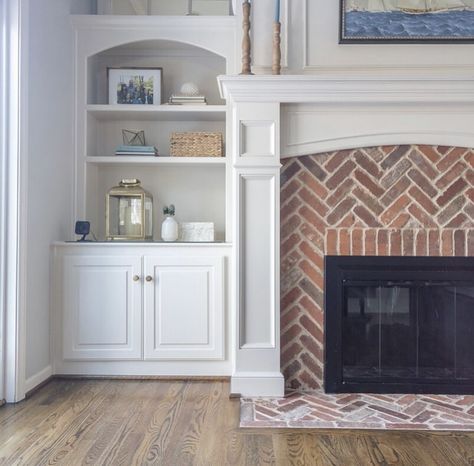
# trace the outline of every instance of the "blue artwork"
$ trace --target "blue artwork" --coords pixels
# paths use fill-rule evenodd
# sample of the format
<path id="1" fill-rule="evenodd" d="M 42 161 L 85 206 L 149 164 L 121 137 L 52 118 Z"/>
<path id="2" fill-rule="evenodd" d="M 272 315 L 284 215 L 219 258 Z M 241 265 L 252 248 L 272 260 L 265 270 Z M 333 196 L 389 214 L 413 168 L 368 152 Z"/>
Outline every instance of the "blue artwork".
<path id="1" fill-rule="evenodd" d="M 426 41 L 449 42 L 474 42 L 474 0 L 341 0 L 341 42 L 382 42 L 386 41 L 399 42 L 421 42 Z"/>

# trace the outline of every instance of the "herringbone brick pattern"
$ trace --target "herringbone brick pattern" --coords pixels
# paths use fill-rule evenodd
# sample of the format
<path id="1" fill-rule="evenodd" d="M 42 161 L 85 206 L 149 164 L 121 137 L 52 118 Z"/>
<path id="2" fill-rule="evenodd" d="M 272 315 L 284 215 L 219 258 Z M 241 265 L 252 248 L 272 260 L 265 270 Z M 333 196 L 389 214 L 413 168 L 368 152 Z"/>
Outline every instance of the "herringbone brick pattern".
<path id="1" fill-rule="evenodd" d="M 452 430 L 474 431 L 474 396 L 442 395 L 379 395 L 357 394 L 328 394 L 320 393 L 294 393 L 282 399 L 241 399 L 241 427 L 263 427 L 341 429 L 379 429 L 402 430 Z"/>
<path id="2" fill-rule="evenodd" d="M 426 146 L 384 146 L 291 158 L 284 161 L 281 177 L 281 363 L 288 388 L 311 390 L 321 388 L 323 375 L 323 319 L 324 255 L 329 254 L 352 255 L 474 255 L 474 151 L 470 149 Z"/>

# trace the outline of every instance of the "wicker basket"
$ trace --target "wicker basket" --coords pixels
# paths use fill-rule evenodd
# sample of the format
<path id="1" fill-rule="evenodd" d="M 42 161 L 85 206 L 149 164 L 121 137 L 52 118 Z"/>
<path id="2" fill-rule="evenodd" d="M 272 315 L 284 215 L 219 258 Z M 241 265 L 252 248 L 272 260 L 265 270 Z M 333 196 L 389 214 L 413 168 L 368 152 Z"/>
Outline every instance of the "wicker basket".
<path id="1" fill-rule="evenodd" d="M 212 132 L 174 132 L 171 134 L 170 149 L 171 156 L 182 157 L 221 157 L 223 154 L 223 146 L 222 133 Z"/>

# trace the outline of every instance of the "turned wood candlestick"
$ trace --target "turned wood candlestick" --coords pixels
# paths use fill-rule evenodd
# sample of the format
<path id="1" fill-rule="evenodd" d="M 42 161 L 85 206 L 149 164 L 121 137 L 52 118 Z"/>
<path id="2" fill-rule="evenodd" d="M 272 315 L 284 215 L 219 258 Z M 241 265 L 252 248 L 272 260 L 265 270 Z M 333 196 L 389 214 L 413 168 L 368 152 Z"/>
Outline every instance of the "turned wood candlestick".
<path id="1" fill-rule="evenodd" d="M 272 67 L 272 75 L 280 75 L 281 69 L 281 22 L 273 22 L 273 44 Z"/>
<path id="2" fill-rule="evenodd" d="M 241 75 L 252 75 L 251 68 L 251 50 L 250 27 L 250 19 L 251 5 L 249 1 L 244 1 L 242 5 L 243 11 L 243 28 L 242 51 L 242 68 Z"/>

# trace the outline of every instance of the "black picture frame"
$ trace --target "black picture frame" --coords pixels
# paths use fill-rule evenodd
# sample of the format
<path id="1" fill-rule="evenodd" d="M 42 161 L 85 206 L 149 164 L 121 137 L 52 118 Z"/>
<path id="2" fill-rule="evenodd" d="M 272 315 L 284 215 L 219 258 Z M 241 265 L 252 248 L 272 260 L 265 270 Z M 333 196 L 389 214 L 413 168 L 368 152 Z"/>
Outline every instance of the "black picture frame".
<path id="1" fill-rule="evenodd" d="M 383 37 L 367 36 L 351 36 L 346 34 L 346 2 L 349 0 L 340 0 L 339 10 L 339 44 L 422 44 L 474 44 L 474 35 L 462 37 L 441 36 L 413 36 L 405 37 L 387 36 Z"/>

